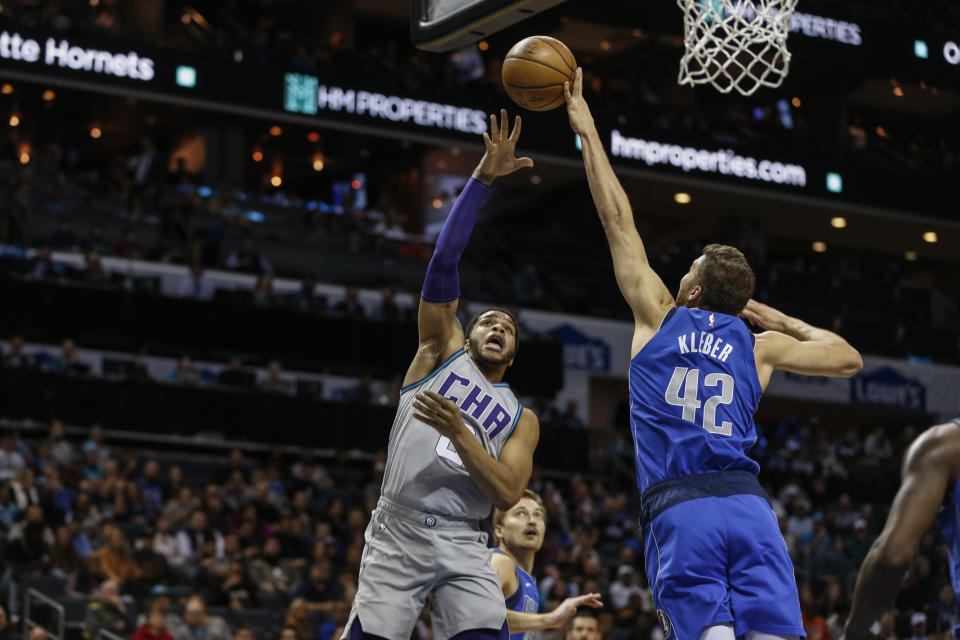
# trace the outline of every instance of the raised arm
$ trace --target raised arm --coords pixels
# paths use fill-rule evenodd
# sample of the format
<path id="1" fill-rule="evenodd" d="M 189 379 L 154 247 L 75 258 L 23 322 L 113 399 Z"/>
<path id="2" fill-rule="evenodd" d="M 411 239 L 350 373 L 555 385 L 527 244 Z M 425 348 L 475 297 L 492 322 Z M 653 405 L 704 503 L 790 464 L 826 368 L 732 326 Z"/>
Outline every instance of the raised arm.
<path id="1" fill-rule="evenodd" d="M 521 118 L 517 116 L 512 134 L 508 134 L 507 111 L 502 109 L 499 123 L 495 114 L 490 116 L 491 132 L 483 134 L 485 153 L 451 210 L 439 234 L 434 253 L 427 267 L 418 313 L 419 349 L 403 381 L 404 387 L 427 376 L 444 360 L 463 346 L 464 338 L 462 329 L 455 316 L 460 295 L 458 271 L 459 262 L 476 221 L 477 213 L 489 187 L 495 178 L 511 173 L 521 168 L 534 166 L 530 158 L 515 158 L 514 152 L 521 128 Z"/>
<path id="2" fill-rule="evenodd" d="M 761 386 L 765 389 L 774 370 L 783 370 L 810 376 L 850 377 L 859 372 L 863 365 L 860 353 L 836 333 L 810 325 L 796 318 L 788 316 L 774 308 L 751 299 L 740 315 L 750 323 L 768 330 L 756 336 L 755 358 Z"/>
<path id="3" fill-rule="evenodd" d="M 895 499 L 883 531 L 871 547 L 860 569 L 845 634 L 846 640 L 865 640 L 871 637 L 870 628 L 885 610 L 891 606 L 921 540 L 931 525 L 943 501 L 949 482 L 954 479 L 954 461 L 960 453 L 957 435 L 960 431 L 954 424 L 935 426 L 919 437 L 909 449 L 904 462 L 901 486 Z"/>
<path id="4" fill-rule="evenodd" d="M 589 186 L 610 247 L 618 286 L 634 314 L 638 334 L 647 334 L 642 343 L 657 329 L 666 311 L 675 305 L 674 299 L 660 278 L 649 265 L 645 249 L 634 222 L 633 214 L 627 195 L 612 169 L 587 104 L 582 94 L 582 70 L 578 68 L 573 86 L 566 82 L 564 88 L 569 119 L 573 131 L 580 136 Z"/>

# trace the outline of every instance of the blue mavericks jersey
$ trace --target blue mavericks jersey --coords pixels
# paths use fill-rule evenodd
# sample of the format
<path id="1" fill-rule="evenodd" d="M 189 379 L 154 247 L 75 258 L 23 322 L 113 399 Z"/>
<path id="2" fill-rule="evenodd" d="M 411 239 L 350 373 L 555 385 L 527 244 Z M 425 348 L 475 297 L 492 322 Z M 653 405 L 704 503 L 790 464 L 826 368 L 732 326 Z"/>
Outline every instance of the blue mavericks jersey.
<path id="1" fill-rule="evenodd" d="M 946 541 L 949 561 L 949 568 L 953 590 L 960 604 L 960 479 L 951 492 L 938 515 L 938 521 Z M 960 638 L 960 626 L 954 632 L 954 638 Z M 953 421 L 960 428 L 960 417 Z"/>
<path id="2" fill-rule="evenodd" d="M 631 429 L 635 444 L 638 487 L 643 492 L 653 483 L 667 479 L 719 471 L 742 470 L 757 474 L 760 466 L 746 455 L 757 439 L 753 417 L 762 394 L 754 356 L 754 337 L 741 319 L 727 314 L 679 306 L 668 312 L 658 331 L 630 363 Z"/>
<path id="3" fill-rule="evenodd" d="M 539 594 L 536 579 L 514 563 L 518 579 L 518 587 L 516 591 L 505 599 L 506 608 L 517 612 L 535 614 L 539 609 Z M 510 634 L 510 640 L 527 640 L 531 633 L 526 632 Z M 501 549 L 495 547 L 494 552 L 506 555 Z"/>

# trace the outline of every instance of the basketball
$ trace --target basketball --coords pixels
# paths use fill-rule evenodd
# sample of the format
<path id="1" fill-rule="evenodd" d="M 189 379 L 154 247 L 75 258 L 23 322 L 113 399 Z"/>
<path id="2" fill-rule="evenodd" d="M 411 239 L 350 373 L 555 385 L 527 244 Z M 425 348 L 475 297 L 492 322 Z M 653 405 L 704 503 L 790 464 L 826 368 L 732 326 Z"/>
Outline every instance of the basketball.
<path id="1" fill-rule="evenodd" d="M 557 39 L 546 36 L 531 36 L 520 41 L 512 47 L 506 56 L 502 69 L 502 82 L 509 96 L 519 106 L 532 111 L 548 111 L 558 107 L 564 103 L 563 82 L 568 81 L 573 82 L 577 65 L 574 57 L 569 48 Z"/>

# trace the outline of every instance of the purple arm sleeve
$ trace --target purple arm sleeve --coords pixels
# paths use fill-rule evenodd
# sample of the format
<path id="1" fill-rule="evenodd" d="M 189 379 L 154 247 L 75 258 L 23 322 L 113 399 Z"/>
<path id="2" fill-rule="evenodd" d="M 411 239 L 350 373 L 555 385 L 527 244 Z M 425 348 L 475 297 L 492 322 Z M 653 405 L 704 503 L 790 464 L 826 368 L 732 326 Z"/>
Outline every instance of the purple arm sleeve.
<path id="1" fill-rule="evenodd" d="M 432 303 L 441 303 L 460 298 L 459 281 L 457 267 L 475 223 L 478 210 L 488 189 L 487 185 L 474 179 L 470 178 L 454 204 L 445 222 L 437 240 L 434 253 L 428 266 L 421 294 L 423 300 Z"/>

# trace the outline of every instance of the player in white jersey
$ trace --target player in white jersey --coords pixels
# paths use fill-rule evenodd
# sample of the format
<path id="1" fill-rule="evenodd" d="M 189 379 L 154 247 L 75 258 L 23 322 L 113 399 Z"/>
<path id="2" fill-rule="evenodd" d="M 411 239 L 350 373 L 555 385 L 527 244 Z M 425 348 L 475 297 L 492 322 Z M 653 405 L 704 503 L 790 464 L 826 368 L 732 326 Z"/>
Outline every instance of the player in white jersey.
<path id="1" fill-rule="evenodd" d="M 405 376 L 398 409 L 391 431 L 381 495 L 366 532 L 356 596 L 344 640 L 407 640 L 429 594 L 434 594 L 432 616 L 434 640 L 486 640 L 507 638 L 505 606 L 497 572 L 491 565 L 486 533 L 480 530 L 478 521 L 490 514 L 491 504 L 506 511 L 520 499 L 530 477 L 533 453 L 539 438 L 539 422 L 533 413 L 523 408 L 502 378 L 517 350 L 517 324 L 510 312 L 492 307 L 475 316 L 463 331 L 455 315 L 460 295 L 457 267 L 485 193 L 495 178 L 534 164 L 530 159 L 513 156 L 521 124 L 518 116 L 511 135 L 505 109 L 499 122 L 491 115 L 491 134 L 483 133 L 486 152 L 445 221 L 425 278 L 419 310 L 419 348 Z"/>

